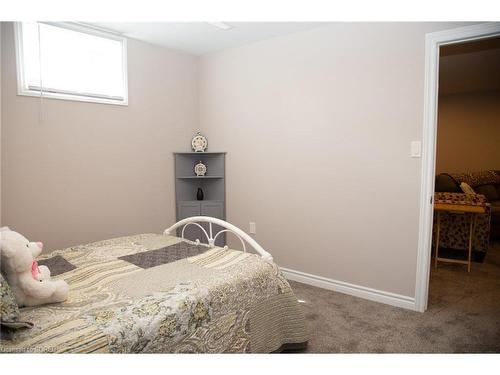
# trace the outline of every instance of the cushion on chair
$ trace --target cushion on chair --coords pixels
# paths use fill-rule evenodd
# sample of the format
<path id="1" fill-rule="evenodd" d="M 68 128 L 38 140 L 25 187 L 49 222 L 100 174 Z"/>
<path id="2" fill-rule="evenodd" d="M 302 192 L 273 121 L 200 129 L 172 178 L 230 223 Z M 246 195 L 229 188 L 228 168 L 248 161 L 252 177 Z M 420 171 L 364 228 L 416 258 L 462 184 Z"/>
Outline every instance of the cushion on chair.
<path id="1" fill-rule="evenodd" d="M 490 202 L 500 200 L 497 190 L 493 184 L 487 184 L 485 185 L 477 186 L 474 190 L 477 194 L 481 194 L 485 195 L 487 200 Z"/>
<path id="2" fill-rule="evenodd" d="M 487 170 L 483 171 L 464 173 L 448 173 L 455 181 L 460 182 L 465 182 L 474 188 L 477 186 L 488 184 L 496 184 L 500 183 L 500 176 L 492 170 Z"/>
<path id="3" fill-rule="evenodd" d="M 459 186 L 456 182 L 450 175 L 443 173 L 436 176 L 435 189 L 436 192 L 462 192 Z"/>
<path id="4" fill-rule="evenodd" d="M 468 184 L 464 182 L 463 181 L 460 185 L 461 190 L 466 194 L 471 195 L 475 195 L 476 193 L 472 187 Z"/>

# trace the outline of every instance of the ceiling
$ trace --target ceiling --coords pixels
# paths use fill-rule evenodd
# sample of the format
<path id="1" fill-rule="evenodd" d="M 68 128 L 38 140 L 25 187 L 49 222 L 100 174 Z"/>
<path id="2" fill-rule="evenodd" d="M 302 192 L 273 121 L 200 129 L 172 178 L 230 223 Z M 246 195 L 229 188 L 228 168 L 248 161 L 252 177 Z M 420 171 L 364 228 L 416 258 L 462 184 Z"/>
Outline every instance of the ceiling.
<path id="1" fill-rule="evenodd" d="M 500 37 L 444 46 L 440 48 L 439 89 L 440 94 L 449 94 L 466 93 L 484 91 L 493 91 L 500 90 Z"/>
<path id="2" fill-rule="evenodd" d="M 234 28 L 223 30 L 207 22 L 194 22 L 128 23 L 102 22 L 91 24 L 96 26 L 118 32 L 128 37 L 197 55 L 201 55 L 225 49 L 232 48 L 259 41 L 283 35 L 307 30 L 325 25 L 327 23 L 315 22 L 226 22 Z"/>

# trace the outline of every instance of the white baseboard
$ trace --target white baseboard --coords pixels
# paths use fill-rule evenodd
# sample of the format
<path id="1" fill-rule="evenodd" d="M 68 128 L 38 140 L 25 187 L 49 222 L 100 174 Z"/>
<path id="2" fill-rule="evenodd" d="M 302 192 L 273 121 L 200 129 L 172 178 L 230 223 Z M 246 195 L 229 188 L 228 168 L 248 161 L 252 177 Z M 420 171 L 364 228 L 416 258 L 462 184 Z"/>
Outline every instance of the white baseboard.
<path id="1" fill-rule="evenodd" d="M 358 297 L 377 302 L 383 303 L 394 306 L 412 310 L 416 310 L 415 298 L 383 291 L 361 286 L 306 273 L 290 269 L 280 267 L 285 277 L 290 280 L 295 281 L 313 286 L 338 292 Z"/>

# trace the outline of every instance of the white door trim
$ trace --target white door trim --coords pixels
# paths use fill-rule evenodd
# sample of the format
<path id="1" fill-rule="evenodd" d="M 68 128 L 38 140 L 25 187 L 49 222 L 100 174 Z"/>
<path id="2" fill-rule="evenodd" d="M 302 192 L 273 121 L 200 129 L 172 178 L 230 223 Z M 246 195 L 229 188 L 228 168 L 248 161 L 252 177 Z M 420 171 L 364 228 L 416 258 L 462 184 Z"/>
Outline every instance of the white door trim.
<path id="1" fill-rule="evenodd" d="M 491 37 L 500 34 L 500 22 L 490 22 L 426 34 L 425 42 L 425 71 L 423 133 L 422 137 L 423 149 L 422 157 L 419 235 L 417 257 L 417 265 L 415 295 L 415 307 L 417 311 L 424 312 L 427 308 L 431 249 L 433 212 L 432 199 L 434 190 L 436 147 L 437 117 L 438 82 L 439 56 L 439 47 L 443 45 Z"/>

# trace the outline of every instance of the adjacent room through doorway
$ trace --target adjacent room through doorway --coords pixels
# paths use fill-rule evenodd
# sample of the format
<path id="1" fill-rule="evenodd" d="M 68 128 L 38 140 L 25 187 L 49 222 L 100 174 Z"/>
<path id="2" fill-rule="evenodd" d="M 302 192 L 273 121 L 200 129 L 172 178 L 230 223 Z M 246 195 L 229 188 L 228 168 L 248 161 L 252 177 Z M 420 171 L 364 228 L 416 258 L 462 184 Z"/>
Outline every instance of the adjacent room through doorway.
<path id="1" fill-rule="evenodd" d="M 434 212 L 432 243 L 433 252 L 429 288 L 428 308 L 448 309 L 454 319 L 465 323 L 479 320 L 483 323 L 478 334 L 486 334 L 496 329 L 500 307 L 499 296 L 500 290 L 500 37 L 491 38 L 440 46 L 439 57 L 439 89 L 438 93 Z"/>

